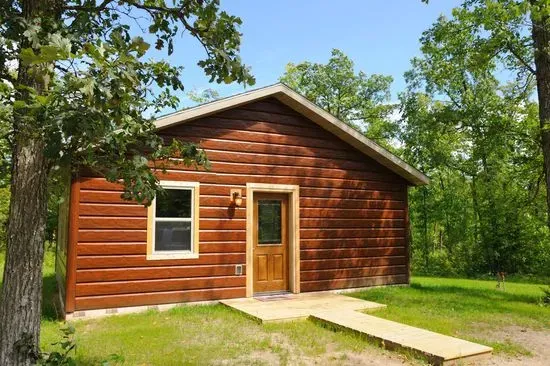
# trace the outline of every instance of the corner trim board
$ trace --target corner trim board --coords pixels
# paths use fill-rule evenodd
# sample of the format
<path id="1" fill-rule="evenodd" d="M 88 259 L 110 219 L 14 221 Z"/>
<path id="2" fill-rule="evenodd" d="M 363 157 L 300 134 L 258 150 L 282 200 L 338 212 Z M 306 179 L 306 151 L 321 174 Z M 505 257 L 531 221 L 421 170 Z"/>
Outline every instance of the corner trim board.
<path id="1" fill-rule="evenodd" d="M 65 313 L 71 313 L 75 311 L 76 281 L 77 249 L 78 240 L 79 220 L 80 192 L 80 180 L 79 176 L 75 176 L 71 181 L 69 215 L 69 229 L 67 249 L 66 277 L 65 300 Z"/>

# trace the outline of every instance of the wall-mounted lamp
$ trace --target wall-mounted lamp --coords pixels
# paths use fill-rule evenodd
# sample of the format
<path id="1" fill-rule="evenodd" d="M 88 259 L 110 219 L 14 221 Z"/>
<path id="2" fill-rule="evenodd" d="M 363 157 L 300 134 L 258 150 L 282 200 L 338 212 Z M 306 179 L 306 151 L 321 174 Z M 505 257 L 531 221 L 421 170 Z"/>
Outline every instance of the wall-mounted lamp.
<path id="1" fill-rule="evenodd" d="M 236 207 L 240 207 L 242 204 L 243 199 L 242 198 L 241 190 L 239 189 L 233 189 L 230 191 L 231 199 L 231 203 L 235 205 Z"/>

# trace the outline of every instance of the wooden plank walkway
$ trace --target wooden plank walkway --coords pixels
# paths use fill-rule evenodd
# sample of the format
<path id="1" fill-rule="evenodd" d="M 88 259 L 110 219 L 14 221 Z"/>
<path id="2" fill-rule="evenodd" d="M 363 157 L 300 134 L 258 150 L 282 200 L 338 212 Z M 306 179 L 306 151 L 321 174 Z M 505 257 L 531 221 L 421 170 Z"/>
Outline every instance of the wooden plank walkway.
<path id="1" fill-rule="evenodd" d="M 305 293 L 303 294 L 291 294 L 282 296 L 275 300 L 268 298 L 247 298 L 222 300 L 221 303 L 244 313 L 258 321 L 263 323 L 268 322 L 279 322 L 306 319 L 311 315 L 313 311 L 342 310 L 374 310 L 387 307 L 386 305 L 331 293 Z"/>
<path id="2" fill-rule="evenodd" d="M 405 349 L 426 357 L 431 364 L 442 365 L 462 364 L 479 361 L 491 355 L 493 348 L 471 342 L 388 320 L 355 311 L 343 310 L 345 311 L 312 311 L 311 318 L 315 321 L 325 323 L 337 328 L 343 328 L 360 334 L 370 339 L 381 343 L 386 349 Z"/>
<path id="3" fill-rule="evenodd" d="M 461 365 L 467 363 L 475 362 L 490 356 L 492 352 L 492 348 L 471 342 L 369 315 L 359 311 L 380 309 L 385 307 L 385 305 L 341 295 L 329 293 L 308 293 L 304 294 L 293 294 L 269 298 L 250 298 L 223 300 L 222 303 L 246 314 L 259 322 L 270 322 L 296 320 L 309 318 L 318 323 L 324 323 L 336 328 L 346 329 L 378 342 L 388 349 L 404 349 L 427 358 L 430 363 L 438 365 L 447 364 Z"/>

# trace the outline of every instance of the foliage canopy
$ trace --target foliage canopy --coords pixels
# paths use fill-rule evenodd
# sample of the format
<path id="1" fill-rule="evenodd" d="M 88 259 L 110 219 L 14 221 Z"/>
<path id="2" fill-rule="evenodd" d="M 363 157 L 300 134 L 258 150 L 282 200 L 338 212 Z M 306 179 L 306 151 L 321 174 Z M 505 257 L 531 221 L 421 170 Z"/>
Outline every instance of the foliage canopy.
<path id="1" fill-rule="evenodd" d="M 432 177 L 433 185 L 413 191 L 411 198 L 411 219 L 413 227 L 413 246 L 416 268 L 425 272 L 434 272 L 445 275 L 486 273 L 499 271 L 514 272 L 548 273 L 550 238 L 547 226 L 544 151 L 544 124 L 539 104 L 534 101 L 537 76 L 534 64 L 535 49 L 528 29 L 533 19 L 543 19 L 543 6 L 531 1 L 465 1 L 462 6 L 454 9 L 452 18 L 440 17 L 421 37 L 422 56 L 412 60 L 412 69 L 406 74 L 407 90 L 400 95 L 403 117 L 401 140 L 404 144 L 403 157 L 420 167 Z"/>
<path id="2" fill-rule="evenodd" d="M 353 61 L 341 51 L 333 48 L 330 58 L 326 64 L 303 62 L 298 64 L 288 63 L 284 74 L 280 80 L 338 118 L 359 130 L 364 131 L 372 139 L 387 146 L 387 142 L 396 133 L 389 124 L 384 123 L 396 107 L 390 103 L 390 86 L 393 80 L 391 76 L 377 74 L 367 75 L 364 71 L 355 72 Z"/>
<path id="3" fill-rule="evenodd" d="M 139 33 L 146 32 L 157 50 L 165 49 L 168 55 L 173 53 L 175 37 L 182 32 L 199 40 L 205 50 L 206 57 L 197 63 L 213 81 L 229 83 L 235 81 L 245 84 L 254 84 L 254 79 L 239 57 L 240 35 L 238 29 L 242 20 L 219 9 L 219 1 L 176 1 L 171 7 L 166 1 L 110 1 L 78 0 L 44 2 L 50 9 L 40 9 L 31 17 L 26 17 L 18 1 L 8 1 L 0 12 L 0 35 L 2 50 L 0 57 L 0 78 L 4 81 L 0 90 L 1 114 L 9 138 L 18 130 L 25 130 L 29 136 L 39 136 L 44 140 L 49 168 L 70 164 L 77 170 L 81 165 L 106 175 L 109 180 L 123 179 L 127 187 L 126 196 L 143 201 L 150 199 L 156 190 L 155 179 L 146 163 L 150 160 L 162 161 L 176 154 L 183 159 L 184 164 L 207 165 L 206 157 L 197 146 L 176 141 L 161 141 L 155 134 L 151 116 L 166 108 L 175 108 L 178 104 L 177 91 L 183 89 L 181 78 L 182 66 L 173 66 L 165 60 L 158 61 L 147 57 L 150 46 Z M 22 69 L 27 70 L 32 83 L 18 77 Z"/>
<path id="4" fill-rule="evenodd" d="M 165 60 L 155 60 L 149 57 L 150 42 L 157 49 L 173 54 L 175 37 L 182 33 L 196 39 L 203 47 L 206 55 L 198 64 L 212 81 L 229 83 L 235 81 L 247 85 L 254 84 L 254 79 L 239 57 L 241 19 L 220 9 L 218 0 L 45 0 L 5 0 L 0 3 L 0 130 L 4 140 L 0 142 L 0 154 L 7 155 L 11 184 L 5 273 L 0 302 L 0 364 L 27 365 L 35 364 L 39 358 L 40 309 L 42 288 L 41 276 L 47 223 L 48 189 L 60 178 L 55 176 L 69 165 L 76 173 L 83 168 L 106 177 L 111 182 L 122 180 L 125 186 L 124 197 L 145 203 L 150 202 L 159 188 L 153 168 L 164 169 L 166 162 L 208 167 L 207 155 L 196 145 L 177 140 L 165 141 L 156 134 L 152 115 L 166 108 L 174 108 L 178 105 L 177 91 L 183 89 L 180 66 L 174 66 Z"/>

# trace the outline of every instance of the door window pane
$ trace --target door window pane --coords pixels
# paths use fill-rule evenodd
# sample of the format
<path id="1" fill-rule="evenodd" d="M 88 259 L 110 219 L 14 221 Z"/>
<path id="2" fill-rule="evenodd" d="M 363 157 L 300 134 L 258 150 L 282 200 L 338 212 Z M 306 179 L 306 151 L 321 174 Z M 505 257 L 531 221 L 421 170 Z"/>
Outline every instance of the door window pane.
<path id="1" fill-rule="evenodd" d="M 191 251 L 191 222 L 177 221 L 156 221 L 155 236 L 155 251 Z"/>
<path id="2" fill-rule="evenodd" d="M 191 218 L 192 193 L 192 189 L 165 189 L 165 191 L 158 194 L 156 198 L 156 217 L 163 218 L 161 217 L 182 218 Z"/>
<path id="3" fill-rule="evenodd" d="M 258 244 L 277 244 L 281 243 L 282 234 L 281 231 L 281 200 L 258 200 Z"/>

